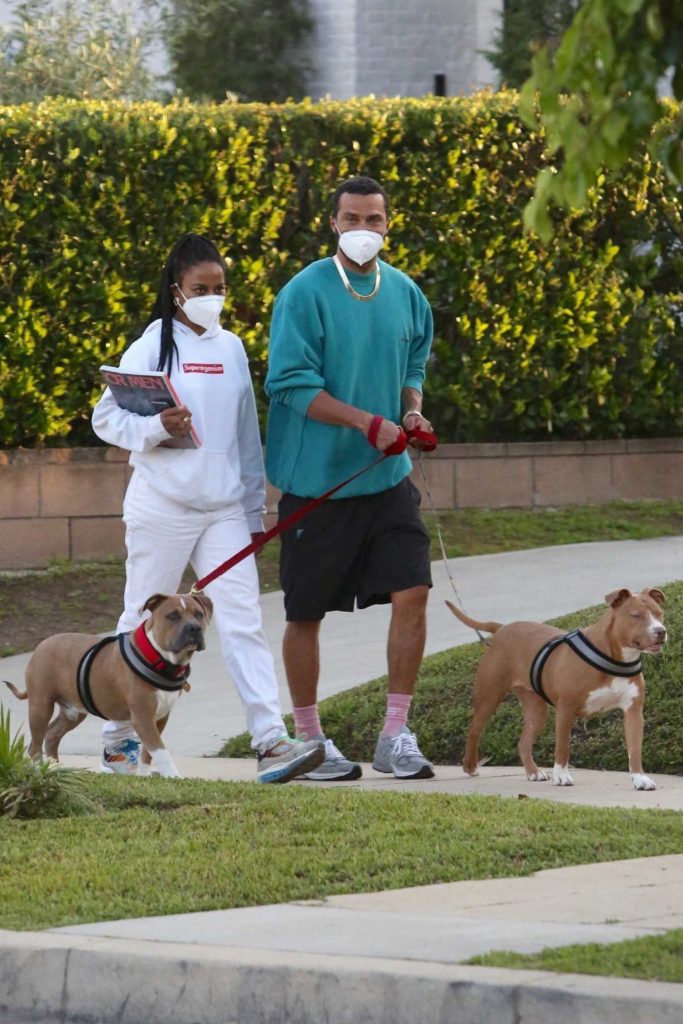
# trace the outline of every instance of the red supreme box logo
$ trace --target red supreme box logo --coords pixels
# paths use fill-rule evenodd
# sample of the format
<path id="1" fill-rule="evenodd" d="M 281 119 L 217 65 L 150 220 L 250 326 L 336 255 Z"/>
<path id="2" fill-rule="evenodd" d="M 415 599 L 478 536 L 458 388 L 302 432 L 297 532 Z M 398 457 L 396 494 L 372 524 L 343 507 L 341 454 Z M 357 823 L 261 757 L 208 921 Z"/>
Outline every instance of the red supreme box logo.
<path id="1" fill-rule="evenodd" d="M 209 363 L 183 363 L 183 369 L 185 373 L 224 374 L 224 369 L 223 364 Z"/>

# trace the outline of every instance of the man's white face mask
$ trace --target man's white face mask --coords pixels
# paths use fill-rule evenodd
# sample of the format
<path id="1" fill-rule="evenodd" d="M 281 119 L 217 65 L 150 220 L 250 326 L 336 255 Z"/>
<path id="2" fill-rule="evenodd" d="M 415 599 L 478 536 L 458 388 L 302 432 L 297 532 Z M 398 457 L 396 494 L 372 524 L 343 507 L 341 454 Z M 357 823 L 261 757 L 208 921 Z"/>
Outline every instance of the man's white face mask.
<path id="1" fill-rule="evenodd" d="M 339 232 L 339 248 L 352 262 L 362 266 L 373 260 L 382 248 L 384 244 L 384 237 L 378 232 L 362 229 Z"/>

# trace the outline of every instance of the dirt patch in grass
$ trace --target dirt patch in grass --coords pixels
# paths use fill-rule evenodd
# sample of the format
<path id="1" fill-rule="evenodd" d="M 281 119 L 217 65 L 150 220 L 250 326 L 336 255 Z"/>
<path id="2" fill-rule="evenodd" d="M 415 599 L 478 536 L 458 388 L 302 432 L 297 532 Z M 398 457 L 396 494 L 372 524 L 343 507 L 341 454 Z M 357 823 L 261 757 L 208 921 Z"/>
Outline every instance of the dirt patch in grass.
<path id="1" fill-rule="evenodd" d="M 3 575 L 0 590 L 0 655 L 6 656 L 31 650 L 44 638 L 56 632 L 80 632 L 96 634 L 113 630 L 121 613 L 125 576 L 124 566 L 122 562 L 81 566 L 77 565 L 18 575 Z"/>
<path id="2" fill-rule="evenodd" d="M 0 658 L 33 650 L 42 639 L 59 632 L 103 633 L 115 629 L 122 607 L 125 578 L 124 561 L 96 563 L 78 563 L 55 567 L 39 572 L 0 575 Z M 261 570 L 262 589 L 273 589 L 277 584 L 277 569 L 264 564 Z M 184 575 L 180 591 L 188 591 L 196 577 L 190 569 Z"/>

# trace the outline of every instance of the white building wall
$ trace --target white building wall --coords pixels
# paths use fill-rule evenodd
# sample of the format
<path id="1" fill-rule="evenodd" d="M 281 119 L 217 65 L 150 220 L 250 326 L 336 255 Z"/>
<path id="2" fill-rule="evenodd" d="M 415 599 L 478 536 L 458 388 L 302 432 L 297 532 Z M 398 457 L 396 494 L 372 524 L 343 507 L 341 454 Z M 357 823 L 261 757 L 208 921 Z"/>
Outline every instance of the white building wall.
<path id="1" fill-rule="evenodd" d="M 315 27 L 309 52 L 315 69 L 309 77 L 307 92 L 314 98 L 348 99 L 354 96 L 422 96 L 433 92 L 435 73 L 446 74 L 447 95 L 466 94 L 496 83 L 495 71 L 479 51 L 490 48 L 504 0 L 308 0 Z M 147 61 L 155 73 L 165 75 L 169 64 L 161 43 Z M 13 6 L 10 0 L 0 0 L 0 25 L 10 23 Z"/>
<path id="2" fill-rule="evenodd" d="M 312 48 L 317 71 L 309 79 L 309 91 L 314 100 L 328 95 L 336 100 L 355 96 L 422 96 L 433 92 L 435 74 L 445 74 L 447 95 L 467 94 L 495 83 L 495 71 L 479 51 L 490 47 L 504 0 L 310 0 L 312 15 L 317 25 Z"/>
<path id="3" fill-rule="evenodd" d="M 356 95 L 357 50 L 356 46 L 358 7 L 364 0 L 347 0 L 343 3 L 338 0 L 309 0 L 311 14 L 315 27 L 310 42 L 310 52 L 315 69 L 309 77 L 307 92 L 316 100 L 328 95 L 335 99 L 347 99 Z"/>

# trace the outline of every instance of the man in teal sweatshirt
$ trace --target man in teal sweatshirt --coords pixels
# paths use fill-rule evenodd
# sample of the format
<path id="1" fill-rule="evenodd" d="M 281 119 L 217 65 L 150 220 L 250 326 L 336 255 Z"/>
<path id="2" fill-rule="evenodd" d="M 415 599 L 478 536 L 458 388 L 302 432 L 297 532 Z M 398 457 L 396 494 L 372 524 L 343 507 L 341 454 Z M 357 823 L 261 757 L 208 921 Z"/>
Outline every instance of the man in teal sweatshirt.
<path id="1" fill-rule="evenodd" d="M 354 177 L 342 183 L 335 193 L 330 225 L 338 240 L 334 257 L 317 261 L 295 276 L 277 296 L 272 321 L 266 391 L 270 399 L 266 451 L 267 476 L 282 492 L 280 519 L 367 465 L 372 456 L 369 443 L 382 452 L 400 440 L 402 429 L 433 430 L 422 412 L 422 385 L 433 332 L 431 309 L 419 288 L 404 274 L 377 258 L 388 228 L 388 196 L 371 177 Z M 435 774 L 406 721 L 424 648 L 428 591 L 431 583 L 428 534 L 419 514 L 419 493 L 409 479 L 411 460 L 405 451 L 382 461 L 282 535 L 281 574 L 287 621 L 282 649 L 298 735 L 325 739 L 326 759 L 308 778 L 327 781 L 359 778 L 362 766 L 347 759 L 322 731 L 317 704 L 320 623 L 326 612 L 391 602 L 392 610 L 388 642 L 387 712 L 374 755 L 373 768 L 400 778 L 431 778 Z"/>

